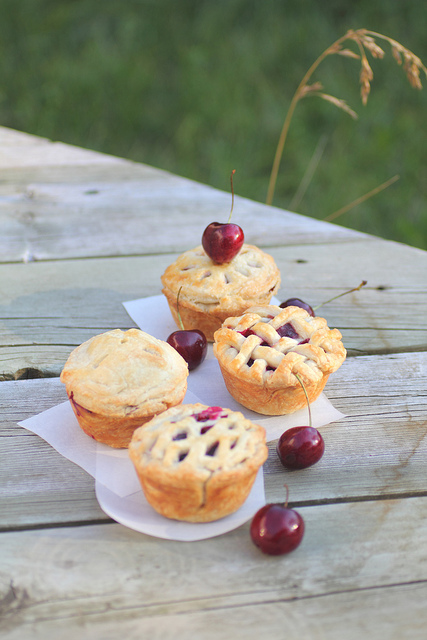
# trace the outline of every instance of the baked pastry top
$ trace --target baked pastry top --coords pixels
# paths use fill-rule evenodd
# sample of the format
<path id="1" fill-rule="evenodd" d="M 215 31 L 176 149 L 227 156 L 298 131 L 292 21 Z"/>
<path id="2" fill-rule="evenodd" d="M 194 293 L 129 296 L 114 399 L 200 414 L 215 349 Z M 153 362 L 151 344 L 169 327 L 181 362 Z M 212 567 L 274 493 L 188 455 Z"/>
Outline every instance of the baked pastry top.
<path id="1" fill-rule="evenodd" d="M 126 331 L 116 329 L 93 337 L 72 351 L 62 371 L 60 379 L 72 393 L 73 401 L 91 412 L 113 416 L 134 416 L 158 413 L 168 408 L 176 398 L 177 402 L 181 401 L 187 387 L 188 367 L 183 358 L 167 343 L 157 339 L 138 329 L 130 329 Z"/>
<path id="2" fill-rule="evenodd" d="M 254 245 L 244 244 L 239 252 L 231 262 L 219 265 L 213 263 L 204 251 L 201 245 L 180 255 L 175 262 L 167 268 L 161 278 L 164 288 L 163 292 L 176 300 L 178 292 L 181 288 L 180 302 L 187 305 L 193 305 L 200 311 L 211 313 L 230 314 L 241 308 L 245 309 L 253 304 L 261 304 L 268 303 L 280 286 L 280 273 L 272 257 Z"/>
<path id="3" fill-rule="evenodd" d="M 284 309 L 274 305 L 250 307 L 242 316 L 228 318 L 215 335 L 214 354 L 221 357 L 222 363 L 244 377 L 256 380 L 266 385 L 273 383 L 278 377 L 286 384 L 298 384 L 293 374 L 298 373 L 305 382 L 316 382 L 323 374 L 335 371 L 344 361 L 346 354 L 339 330 L 329 328 L 325 319 L 321 317 L 313 317 L 304 309 L 292 306 Z"/>
<path id="4" fill-rule="evenodd" d="M 239 508 L 248 495 L 258 470 L 267 458 L 268 452 L 265 442 L 265 430 L 247 419 L 241 413 L 218 407 L 209 407 L 199 403 L 174 407 L 159 415 L 134 432 L 129 448 L 129 454 L 135 466 L 148 502 L 158 511 L 168 517 L 196 522 L 209 521 L 223 517 Z"/>
<path id="5" fill-rule="evenodd" d="M 255 385 L 273 393 L 275 389 L 282 390 L 288 387 L 299 387 L 298 375 L 309 391 L 311 387 L 317 392 L 326 381 L 329 374 L 337 370 L 345 359 L 346 353 L 339 330 L 329 328 L 325 319 L 321 317 L 313 317 L 302 308 L 291 306 L 283 309 L 273 305 L 251 307 L 242 316 L 226 318 L 221 328 L 215 333 L 214 353 L 219 362 L 223 375 L 231 374 L 231 382 L 238 380 L 244 385 Z M 246 388 L 246 395 L 250 394 L 250 389 Z"/>

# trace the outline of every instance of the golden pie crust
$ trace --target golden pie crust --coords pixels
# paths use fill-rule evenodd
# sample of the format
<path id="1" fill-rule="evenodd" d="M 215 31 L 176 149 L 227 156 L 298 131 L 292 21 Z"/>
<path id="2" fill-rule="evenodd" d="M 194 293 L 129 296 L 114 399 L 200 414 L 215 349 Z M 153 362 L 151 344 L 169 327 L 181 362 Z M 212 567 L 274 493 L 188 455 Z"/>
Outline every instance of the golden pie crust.
<path id="1" fill-rule="evenodd" d="M 171 408 L 134 432 L 129 448 L 129 455 L 134 465 L 147 501 L 161 515 L 173 519 L 191 522 L 208 522 L 220 519 L 238 510 L 248 496 L 259 469 L 266 460 L 268 453 L 264 429 L 245 418 L 241 413 L 218 407 L 211 407 L 198 403 Z"/>
<path id="2" fill-rule="evenodd" d="M 323 390 L 330 374 L 338 369 L 347 357 L 339 330 L 328 328 L 325 318 L 313 317 L 302 308 L 291 306 L 283 309 L 275 305 L 251 307 L 241 316 L 226 319 L 222 327 L 215 333 L 214 354 L 218 360 L 225 384 L 232 397 L 247 408 L 259 413 L 269 415 L 280 415 L 292 413 L 306 406 L 307 402 L 303 389 L 295 374 L 299 376 L 307 392 L 310 403 L 314 402 Z"/>
<path id="3" fill-rule="evenodd" d="M 64 383 L 72 407 L 81 428 L 95 440 L 117 448 L 127 447 L 135 429 L 165 410 L 182 402 L 187 388 L 188 366 L 182 357 L 168 344 L 138 329 L 122 330 L 116 329 L 96 336 L 85 342 L 72 351 L 61 373 L 60 379 Z"/>
<path id="4" fill-rule="evenodd" d="M 208 341 L 213 341 L 213 334 L 227 317 L 243 313 L 247 308 L 256 304 L 268 304 L 280 285 L 280 273 L 272 257 L 253 245 L 245 244 L 231 262 L 222 265 L 214 264 L 204 251 L 201 245 L 180 255 L 174 263 L 168 266 L 161 278 L 163 286 L 163 293 L 166 297 L 172 314 L 176 323 L 180 327 L 177 311 L 177 299 L 179 290 L 179 311 L 185 329 L 199 329 L 204 333 Z"/>

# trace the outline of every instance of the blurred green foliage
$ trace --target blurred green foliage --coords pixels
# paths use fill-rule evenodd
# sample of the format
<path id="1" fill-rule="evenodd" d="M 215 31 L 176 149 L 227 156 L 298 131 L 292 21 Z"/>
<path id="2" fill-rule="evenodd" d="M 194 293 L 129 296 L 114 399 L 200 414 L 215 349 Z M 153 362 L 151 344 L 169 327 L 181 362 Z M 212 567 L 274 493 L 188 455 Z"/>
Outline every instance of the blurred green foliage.
<path id="1" fill-rule="evenodd" d="M 307 69 L 323 50 L 349 29 L 365 28 L 391 36 L 427 62 L 426 5 L 418 0 L 361 0 L 352 3 L 347 0 L 297 0 L 91 0 L 0 0 L 0 125 L 143 162 L 228 191 L 230 171 L 235 168 L 235 193 L 264 202 L 278 138 L 291 97 Z M 340 217 L 336 223 L 427 249 L 427 140 L 426 127 L 427 79 L 422 77 L 424 91 L 413 90 L 385 44 L 385 59 L 372 61 L 374 77 L 368 105 L 362 107 L 359 90 L 359 62 L 333 55 L 323 62 L 313 79 L 322 82 L 326 92 L 345 100 L 360 116 L 357 121 L 319 98 L 306 99 L 297 106 L 280 169 L 274 204 L 288 209 L 319 142 L 325 145 L 321 161 L 296 211 L 320 220 L 399 173 L 400 179 L 386 190 Z"/>

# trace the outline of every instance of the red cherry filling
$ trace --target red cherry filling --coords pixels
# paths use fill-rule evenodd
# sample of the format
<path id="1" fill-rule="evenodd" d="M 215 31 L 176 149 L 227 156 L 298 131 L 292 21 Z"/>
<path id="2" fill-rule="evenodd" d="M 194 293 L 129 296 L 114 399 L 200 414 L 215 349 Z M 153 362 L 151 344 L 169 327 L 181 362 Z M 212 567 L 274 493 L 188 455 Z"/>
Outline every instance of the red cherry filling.
<path id="1" fill-rule="evenodd" d="M 280 337 L 288 337 L 295 340 L 300 340 L 297 345 L 306 344 L 310 342 L 309 338 L 301 340 L 301 337 L 295 329 L 291 323 L 287 323 L 275 329 Z M 250 328 L 237 332 L 246 338 L 252 335 L 258 335 Z M 254 364 L 254 359 L 250 358 L 247 363 L 247 366 L 250 367 Z M 262 341 L 259 346 L 271 346 L 268 342 Z M 275 368 L 267 365 L 266 370 L 269 371 L 275 370 Z"/>
<path id="2" fill-rule="evenodd" d="M 187 433 L 185 432 L 179 432 L 179 433 L 174 436 L 173 436 L 172 440 L 175 441 L 185 439 L 187 438 Z"/>
<path id="3" fill-rule="evenodd" d="M 252 335 L 258 335 L 251 329 L 245 329 L 247 330 L 239 331 L 239 332 L 244 338 L 248 337 Z M 259 346 L 270 346 L 266 341 L 262 341 Z"/>
<path id="4" fill-rule="evenodd" d="M 291 323 L 287 323 L 275 329 L 280 337 L 288 337 L 297 340 L 301 337 L 297 332 Z M 257 335 L 251 328 L 238 332 L 246 338 L 252 335 Z M 263 341 L 260 346 L 269 346 L 267 342 Z"/>
<path id="5" fill-rule="evenodd" d="M 209 420 L 213 421 L 219 418 L 225 417 L 229 414 L 221 407 L 217 406 L 213 406 L 206 409 L 196 414 L 190 415 L 198 422 L 206 422 Z M 177 441 L 186 439 L 188 436 L 188 432 L 183 430 L 184 431 L 179 431 L 173 435 L 172 440 Z M 210 424 L 203 426 L 200 430 L 200 435 L 204 434 L 212 428 L 215 424 Z M 207 455 L 213 455 L 212 453 Z"/>
<path id="6" fill-rule="evenodd" d="M 90 410 L 87 409 L 81 405 L 77 403 L 74 399 L 74 395 L 72 391 L 71 392 L 69 396 L 69 399 L 72 405 L 74 406 L 75 410 L 77 416 L 83 416 L 86 414 L 93 414 L 94 412 Z"/>
<path id="7" fill-rule="evenodd" d="M 190 415 L 198 422 L 216 421 L 219 418 L 225 417 L 229 414 L 221 407 L 217 406 L 211 406 L 200 412 Z M 217 450 L 220 442 L 216 441 L 214 443 L 209 445 L 204 454 L 211 457 L 215 456 Z M 187 439 L 189 433 L 183 430 L 184 431 L 178 431 L 172 438 L 173 441 L 177 441 Z M 189 450 L 179 451 L 177 461 L 182 462 L 188 456 Z M 200 428 L 200 435 L 203 435 L 211 429 L 215 424 L 206 424 Z M 237 443 L 235 441 L 231 448 Z"/>
<path id="8" fill-rule="evenodd" d="M 292 325 L 291 323 L 286 323 L 286 324 L 279 327 L 276 330 L 280 337 L 288 337 L 296 340 L 300 338 L 301 337 L 296 331 Z"/>
<path id="9" fill-rule="evenodd" d="M 201 412 L 197 414 L 193 414 L 193 416 L 197 422 L 204 422 L 208 420 L 214 420 L 220 417 L 226 417 L 227 413 L 225 413 L 222 407 L 216 406 L 212 406 Z"/>
<path id="10" fill-rule="evenodd" d="M 205 455 L 213 457 L 218 449 L 219 443 L 217 440 L 216 442 L 211 445 L 206 451 Z"/>
<path id="11" fill-rule="evenodd" d="M 213 425 L 209 425 L 202 427 L 200 431 L 201 436 L 202 435 L 204 434 L 211 429 Z"/>

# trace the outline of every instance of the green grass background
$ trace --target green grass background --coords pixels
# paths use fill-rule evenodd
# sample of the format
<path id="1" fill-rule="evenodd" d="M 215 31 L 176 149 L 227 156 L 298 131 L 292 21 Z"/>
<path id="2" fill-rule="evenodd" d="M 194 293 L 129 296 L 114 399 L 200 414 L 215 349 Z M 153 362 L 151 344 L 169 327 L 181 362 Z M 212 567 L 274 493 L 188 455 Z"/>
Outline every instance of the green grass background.
<path id="1" fill-rule="evenodd" d="M 59 0 L 0 0 L 0 125 L 144 162 L 228 191 L 231 170 L 236 168 L 235 193 L 264 202 L 276 145 L 290 100 L 305 71 L 325 48 L 351 28 L 367 28 L 395 38 L 427 63 L 427 8 L 422 0 L 327 0 Z M 413 90 L 386 45 L 386 58 L 372 61 L 374 76 L 369 104 L 362 106 L 359 91 L 359 62 L 332 55 L 321 66 L 313 79 L 321 81 L 326 92 L 345 100 L 360 114 L 357 121 L 317 97 L 301 101 L 295 113 L 282 161 L 274 204 L 289 209 L 311 158 L 319 143 L 325 146 L 322 159 L 302 200 L 291 209 L 320 220 L 399 173 L 400 179 L 389 188 L 337 219 L 339 224 L 427 249 L 427 136 L 426 131 L 427 79 L 423 77 L 423 91 Z"/>

